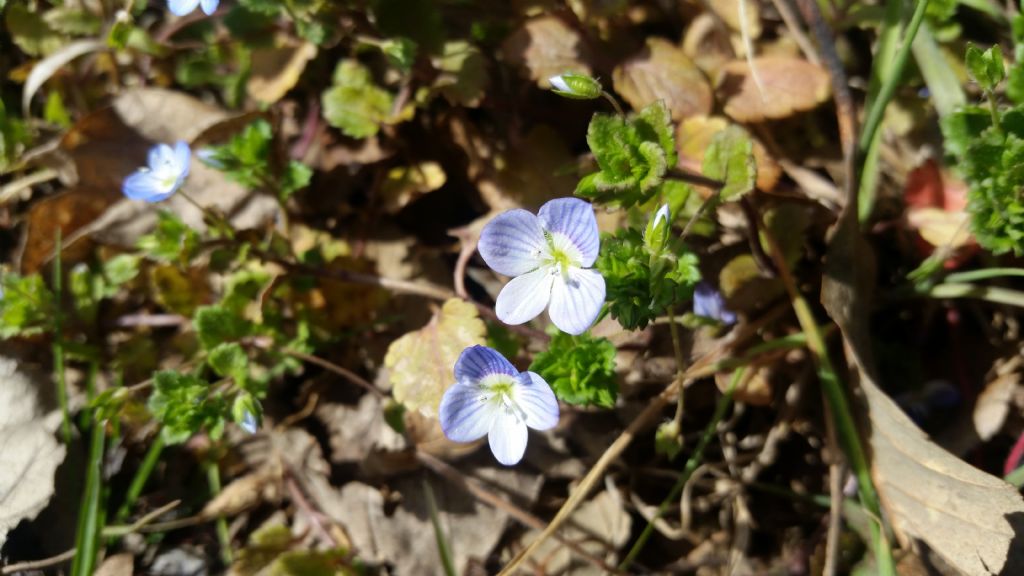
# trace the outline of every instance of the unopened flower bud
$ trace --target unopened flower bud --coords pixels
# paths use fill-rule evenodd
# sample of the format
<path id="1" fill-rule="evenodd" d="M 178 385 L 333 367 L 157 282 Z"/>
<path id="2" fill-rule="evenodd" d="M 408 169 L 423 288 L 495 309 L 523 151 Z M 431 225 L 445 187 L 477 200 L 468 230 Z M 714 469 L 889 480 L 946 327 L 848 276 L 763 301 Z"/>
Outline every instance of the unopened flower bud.
<path id="1" fill-rule="evenodd" d="M 601 84 L 595 79 L 587 75 L 572 73 L 564 73 L 552 77 L 548 79 L 553 91 L 561 96 L 574 99 L 596 99 L 600 97 L 603 91 Z"/>

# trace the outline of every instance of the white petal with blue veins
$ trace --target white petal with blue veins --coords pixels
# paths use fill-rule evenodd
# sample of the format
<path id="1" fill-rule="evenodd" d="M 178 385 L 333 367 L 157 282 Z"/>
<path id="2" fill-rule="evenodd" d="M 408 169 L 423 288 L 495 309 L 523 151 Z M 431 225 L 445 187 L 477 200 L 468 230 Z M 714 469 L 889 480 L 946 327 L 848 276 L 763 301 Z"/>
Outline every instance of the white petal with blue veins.
<path id="1" fill-rule="evenodd" d="M 536 215 L 521 209 L 514 209 L 500 214 L 488 223 L 482 231 L 478 246 L 478 250 L 489 267 L 499 273 L 508 276 L 518 276 L 534 270 L 541 266 L 549 250 L 540 221 Z"/>
<path id="2" fill-rule="evenodd" d="M 554 267 L 547 266 L 516 277 L 503 287 L 497 298 L 495 310 L 498 317 L 502 322 L 512 325 L 522 324 L 538 316 L 547 306 L 551 297 L 552 285 L 556 280 L 557 271 Z"/>
<path id="3" fill-rule="evenodd" d="M 559 275 L 552 288 L 549 315 L 554 325 L 564 332 L 575 335 L 585 332 L 597 317 L 605 300 L 606 290 L 604 279 L 596 270 L 573 268 L 568 271 L 568 278 Z"/>

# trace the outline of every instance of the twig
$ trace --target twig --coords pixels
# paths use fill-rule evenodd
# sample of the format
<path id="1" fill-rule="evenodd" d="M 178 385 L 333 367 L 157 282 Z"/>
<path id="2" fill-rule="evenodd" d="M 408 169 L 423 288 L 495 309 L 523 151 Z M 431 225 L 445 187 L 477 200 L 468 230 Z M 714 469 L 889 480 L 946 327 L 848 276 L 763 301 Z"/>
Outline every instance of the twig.
<path id="1" fill-rule="evenodd" d="M 75 557 L 76 549 L 73 548 L 54 556 L 39 560 L 22 562 L 11 564 L 0 568 L 0 575 L 6 575 L 18 573 L 18 572 L 40 570 L 64 563 Z"/>
<path id="2" fill-rule="evenodd" d="M 177 507 L 182 502 L 179 500 L 175 500 L 154 510 L 143 516 L 130 525 L 124 527 L 120 526 L 108 526 L 103 531 L 104 537 L 119 537 L 136 532 L 148 525 L 157 518 Z"/>
<path id="3" fill-rule="evenodd" d="M 318 366 L 336 374 L 357 385 L 365 389 L 380 398 L 388 398 L 386 394 L 368 381 L 352 371 L 319 357 L 293 350 L 285 349 L 283 353 L 301 360 Z"/>
<path id="4" fill-rule="evenodd" d="M 814 64 L 820 64 L 820 59 L 815 49 L 808 36 L 804 33 L 790 4 L 790 0 L 772 0 L 772 2 L 794 40 L 808 61 Z"/>
<path id="5" fill-rule="evenodd" d="M 308 516 L 313 527 L 324 542 L 330 543 L 333 547 L 338 548 L 340 544 L 334 536 L 324 527 L 319 513 L 308 500 L 297 480 L 295 472 L 291 470 L 290 466 L 286 466 L 285 473 L 285 484 L 294 503 L 300 509 Z"/>
<path id="6" fill-rule="evenodd" d="M 525 511 L 503 498 L 485 489 L 472 479 L 465 476 L 461 472 L 426 452 L 417 450 L 416 456 L 419 461 L 438 474 L 458 487 L 465 490 L 480 501 L 506 513 L 519 522 L 528 527 L 538 530 L 544 530 L 545 522 L 541 519 Z M 614 573 L 620 573 L 616 569 L 585 550 L 575 542 L 566 539 L 557 534 L 553 537 L 579 556 L 604 571 Z"/>

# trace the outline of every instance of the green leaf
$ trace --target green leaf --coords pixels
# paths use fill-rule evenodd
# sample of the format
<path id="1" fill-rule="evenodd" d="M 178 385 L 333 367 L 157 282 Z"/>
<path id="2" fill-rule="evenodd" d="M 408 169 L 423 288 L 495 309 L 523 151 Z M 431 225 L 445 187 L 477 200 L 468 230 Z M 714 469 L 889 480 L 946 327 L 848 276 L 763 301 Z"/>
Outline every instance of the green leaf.
<path id="1" fill-rule="evenodd" d="M 30 9 L 20 2 L 10 5 L 5 11 L 5 22 L 7 30 L 16 45 L 29 56 L 44 56 L 56 51 L 63 43 L 62 37 L 50 27 L 39 12 Z"/>
<path id="2" fill-rule="evenodd" d="M 236 313 L 221 306 L 205 306 L 197 310 L 193 321 L 199 340 L 204 349 L 210 350 L 225 342 L 235 341 L 250 334 L 252 328 L 249 322 Z"/>
<path id="3" fill-rule="evenodd" d="M 172 262 L 189 263 L 197 251 L 200 241 L 198 232 L 188 226 L 178 216 L 168 211 L 162 210 L 157 213 L 158 219 L 153 233 L 140 237 L 136 246 L 148 257 L 159 262 Z"/>
<path id="4" fill-rule="evenodd" d="M 968 44 L 965 59 L 968 71 L 981 88 L 987 92 L 991 92 L 1003 80 L 1005 72 L 1003 59 L 1001 50 L 998 45 L 994 45 L 987 50 L 983 52 L 973 44 Z"/>
<path id="5" fill-rule="evenodd" d="M 64 107 L 63 99 L 59 91 L 53 91 L 48 94 L 44 110 L 44 119 L 48 122 L 64 128 L 70 127 L 71 123 L 71 119 L 65 106 Z"/>
<path id="6" fill-rule="evenodd" d="M 212 438 L 217 439 L 223 431 L 226 406 L 223 400 L 218 396 L 211 396 L 211 390 L 208 384 L 195 376 L 171 371 L 161 371 L 154 375 L 153 391 L 147 404 L 156 419 L 164 425 L 160 433 L 167 444 L 181 443 L 205 428 Z"/>
<path id="7" fill-rule="evenodd" d="M 342 60 L 334 71 L 334 86 L 322 93 L 323 115 L 330 125 L 338 128 L 347 135 L 354 138 L 365 138 L 377 133 L 381 125 L 389 121 L 393 104 L 393 96 L 373 83 L 369 70 L 354 60 Z"/>
<path id="8" fill-rule="evenodd" d="M 53 296 L 39 274 L 24 276 L 13 273 L 4 273 L 0 279 L 1 290 L 0 295 L 0 338 L 6 339 L 18 336 L 26 336 L 40 333 L 52 329 Z"/>
<path id="9" fill-rule="evenodd" d="M 405 73 L 409 72 L 415 62 L 418 51 L 418 47 L 415 41 L 409 38 L 403 37 L 398 37 L 385 40 L 378 46 L 387 58 L 390 65 Z"/>
<path id="10" fill-rule="evenodd" d="M 558 398 L 567 403 L 578 405 L 594 405 L 609 408 L 615 405 L 618 389 L 615 373 L 615 358 L 616 350 L 613 344 L 605 338 L 596 338 L 586 334 L 575 336 L 559 332 L 554 335 L 546 350 L 538 354 L 530 366 L 530 370 L 536 372 L 547 381 Z"/>
<path id="11" fill-rule="evenodd" d="M 67 35 L 80 36 L 94 36 L 99 34 L 103 25 L 102 19 L 92 12 L 84 9 L 68 6 L 57 7 L 47 11 L 43 16 L 43 20 L 56 32 Z"/>
<path id="12" fill-rule="evenodd" d="M 658 102 L 627 118 L 604 114 L 595 114 L 588 128 L 587 141 L 601 171 L 584 177 L 577 187 L 576 194 L 601 202 L 627 207 L 645 202 L 653 197 L 663 183 L 667 172 L 676 162 L 675 146 L 669 113 L 662 103 Z"/>
<path id="13" fill-rule="evenodd" d="M 705 176 L 725 183 L 719 195 L 722 200 L 734 199 L 753 190 L 756 183 L 757 169 L 753 154 L 753 142 L 742 128 L 732 125 L 718 132 L 712 137 L 704 156 L 702 167 Z"/>
<path id="14" fill-rule="evenodd" d="M 232 378 L 238 386 L 244 388 L 247 379 L 249 359 L 242 347 L 236 342 L 220 343 L 210 351 L 206 361 L 218 376 Z"/>
<path id="15" fill-rule="evenodd" d="M 309 184 L 312 178 L 313 172 L 312 168 L 296 160 L 293 160 L 289 162 L 281 183 L 280 190 L 281 200 L 287 200 L 297 191 L 306 188 Z"/>
<path id="16" fill-rule="evenodd" d="M 991 126 L 991 115 L 989 111 L 981 107 L 972 105 L 963 107 L 941 119 L 941 127 L 944 138 L 944 145 L 948 153 L 961 157 L 965 155 L 972 142 L 979 138 L 982 132 Z"/>

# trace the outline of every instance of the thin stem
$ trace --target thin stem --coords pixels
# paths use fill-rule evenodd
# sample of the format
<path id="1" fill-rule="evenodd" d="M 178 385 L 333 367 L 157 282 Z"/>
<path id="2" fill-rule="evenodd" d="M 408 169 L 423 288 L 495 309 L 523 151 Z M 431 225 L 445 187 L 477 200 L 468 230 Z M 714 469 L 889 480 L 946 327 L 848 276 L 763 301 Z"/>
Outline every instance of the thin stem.
<path id="1" fill-rule="evenodd" d="M 685 225 L 680 235 L 680 239 L 685 239 L 688 235 L 694 225 L 703 215 L 710 206 L 717 204 L 719 199 L 722 187 L 719 187 L 702 203 L 698 209 Z"/>
<path id="2" fill-rule="evenodd" d="M 193 197 L 180 189 L 177 193 L 179 195 L 202 213 L 211 224 L 219 229 L 227 238 L 234 239 L 235 235 L 231 224 L 223 216 L 212 209 L 199 204 Z"/>
<path id="3" fill-rule="evenodd" d="M 993 286 L 980 286 L 972 284 L 946 283 L 922 290 L 918 294 L 934 298 L 945 299 L 973 298 L 999 304 L 1003 304 L 1018 307 L 1024 307 L 1024 292 Z"/>
<path id="4" fill-rule="evenodd" d="M 1024 268 L 993 268 L 953 273 L 947 275 L 944 279 L 944 283 L 964 283 L 987 279 L 1002 277 L 1024 277 Z"/>
<path id="5" fill-rule="evenodd" d="M 452 553 L 440 522 L 439 514 L 434 494 L 429 482 L 424 478 L 422 484 L 434 533 L 439 554 L 446 576 L 456 576 L 456 572 L 452 558 Z"/>
<path id="6" fill-rule="evenodd" d="M 62 275 L 62 228 L 57 227 L 55 235 L 55 254 L 53 262 L 53 269 L 52 280 L 55 298 L 54 303 L 54 332 L 52 350 L 54 361 L 54 371 L 56 383 L 56 391 L 62 414 L 62 422 L 61 426 L 63 441 L 68 445 L 71 441 L 71 427 L 68 397 L 65 375 L 63 342 L 62 295 L 63 288 Z"/>
<path id="7" fill-rule="evenodd" d="M 127 518 L 131 510 L 141 493 L 153 470 L 161 455 L 165 445 L 162 434 L 158 431 L 145 456 L 140 466 L 136 472 L 125 495 L 125 499 L 118 511 L 116 515 L 116 520 L 121 523 Z"/>
<path id="8" fill-rule="evenodd" d="M 104 454 L 105 428 L 103 422 L 93 421 L 92 426 L 85 485 L 80 506 L 75 548 L 79 551 L 75 556 L 71 572 L 72 576 L 91 576 L 94 571 L 99 539 L 102 533 L 101 518 L 102 465 Z"/>
<path id="9" fill-rule="evenodd" d="M 990 89 L 985 91 L 991 117 L 992 124 L 996 131 L 1001 131 L 1001 124 L 995 94 L 993 90 Z"/>
<path id="10" fill-rule="evenodd" d="M 616 112 L 619 117 L 626 117 L 623 109 L 615 97 L 606 91 L 602 91 L 601 95 L 612 105 Z"/>
<path id="11" fill-rule="evenodd" d="M 224 563 L 230 565 L 232 561 L 232 553 L 230 536 L 226 519 L 222 516 L 216 517 L 216 531 L 220 547 L 221 558 Z M 215 498 L 221 491 L 222 485 L 218 462 L 212 461 L 206 464 L 207 478 L 211 499 Z"/>
<path id="12" fill-rule="evenodd" d="M 655 522 L 665 514 L 679 496 L 684 487 L 701 462 L 705 451 L 730 405 L 736 388 L 746 370 L 746 367 L 739 367 L 733 374 L 727 389 L 717 403 L 713 416 L 705 428 L 698 443 L 668 495 L 661 503 L 628 553 L 618 567 L 620 571 L 626 571 L 642 550 L 653 532 Z"/>
<path id="13" fill-rule="evenodd" d="M 669 305 L 668 310 L 670 332 L 673 346 L 673 350 L 677 366 L 677 380 L 683 377 L 686 369 L 685 360 L 682 350 L 681 341 L 676 321 L 676 318 L 673 306 Z M 682 419 L 684 412 L 685 390 L 683 386 L 679 386 L 679 392 L 676 411 L 674 420 L 680 435 L 682 434 Z"/>

